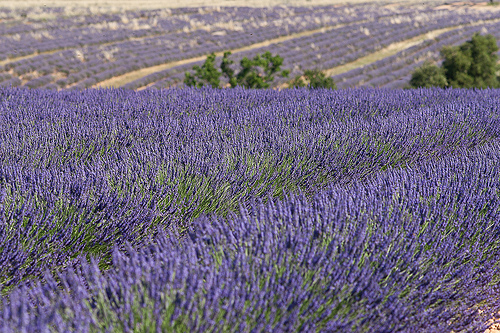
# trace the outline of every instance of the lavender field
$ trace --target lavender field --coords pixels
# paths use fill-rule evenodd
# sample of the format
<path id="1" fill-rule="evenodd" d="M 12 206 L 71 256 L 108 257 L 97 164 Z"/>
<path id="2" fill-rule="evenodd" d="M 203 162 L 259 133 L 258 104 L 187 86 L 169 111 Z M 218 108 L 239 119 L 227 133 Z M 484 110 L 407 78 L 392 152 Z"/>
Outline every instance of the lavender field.
<path id="1" fill-rule="evenodd" d="M 42 89 L 0 88 L 0 203 L 0 332 L 484 332 L 499 315 L 500 195 L 500 90 L 431 89 L 399 90 L 374 89 L 314 90 L 303 89 L 267 90 L 193 88 L 135 91 L 120 89 L 50 91 Z"/>
<path id="2" fill-rule="evenodd" d="M 368 332 L 500 332 L 500 89 L 407 89 L 413 70 L 430 60 L 439 65 L 442 46 L 462 44 L 478 32 L 500 38 L 500 7 L 478 1 L 446 3 L 442 1 L 367 2 L 265 7 L 167 7 L 135 8 L 126 0 L 119 1 L 131 9 L 56 6 L 57 0 L 49 0 L 49 5 L 6 6 L 9 1 L 0 2 L 0 333 L 99 332 Z M 217 68 L 225 51 L 231 51 L 234 71 L 241 60 L 269 51 L 284 58 L 281 69 L 290 71 L 289 77 L 275 77 L 269 89 L 236 89 L 190 88 L 183 85 L 185 72 L 202 65 L 213 51 Z M 339 90 L 290 88 L 291 78 L 317 68 L 334 80 Z"/>
<path id="3" fill-rule="evenodd" d="M 454 6 L 435 1 L 397 4 L 364 3 L 293 7 L 283 6 L 259 8 L 247 7 L 216 7 L 144 9 L 107 11 L 97 8 L 43 7 L 9 8 L 0 6 L 0 87 L 14 87 L 41 88 L 54 90 L 105 87 L 120 87 L 138 90 L 181 86 L 186 71 L 197 65 L 202 65 L 207 55 L 215 51 L 219 56 L 226 51 L 232 51 L 236 65 L 244 57 L 250 58 L 269 50 L 284 57 L 283 68 L 291 71 L 291 77 L 303 74 L 306 69 L 318 68 L 333 77 L 339 88 L 368 87 L 402 88 L 408 85 L 412 72 L 426 60 L 439 61 L 439 49 L 445 45 L 458 45 L 469 39 L 476 32 L 489 33 L 500 39 L 500 6 L 481 7 L 480 3 L 473 2 Z M 272 88 L 286 88 L 289 79 L 277 78 L 273 83 Z"/>

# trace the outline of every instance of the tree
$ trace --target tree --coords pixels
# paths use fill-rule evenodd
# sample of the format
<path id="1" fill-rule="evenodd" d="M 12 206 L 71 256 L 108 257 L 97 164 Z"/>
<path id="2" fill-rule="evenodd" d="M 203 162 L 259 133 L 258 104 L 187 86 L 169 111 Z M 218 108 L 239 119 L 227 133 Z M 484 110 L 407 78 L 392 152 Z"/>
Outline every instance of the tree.
<path id="1" fill-rule="evenodd" d="M 498 58 L 497 53 L 498 47 L 494 36 L 490 35 L 483 36 L 476 33 L 471 39 L 458 47 L 446 47 L 442 49 L 441 54 L 445 59 L 442 66 L 448 79 L 449 85 L 453 87 L 470 88 L 476 87 L 479 88 L 485 88 L 489 87 L 496 88 L 500 87 L 496 73 L 498 68 L 497 64 Z"/>
<path id="2" fill-rule="evenodd" d="M 215 52 L 208 56 L 202 68 L 195 66 L 193 68 L 196 72 L 194 77 L 186 71 L 184 83 L 189 86 L 201 87 L 207 84 L 213 85 L 211 87 L 219 88 L 220 82 L 219 78 L 223 75 L 227 78 L 232 88 L 239 85 L 248 88 L 255 88 L 260 89 L 270 87 L 269 82 L 274 80 L 274 74 L 280 70 L 283 60 L 279 55 L 274 56 L 268 51 L 261 55 L 257 55 L 251 60 L 245 57 L 239 62 L 242 68 L 235 77 L 234 70 L 229 67 L 234 62 L 228 58 L 231 52 L 225 52 L 223 56 L 222 62 L 220 67 L 222 72 L 217 71 L 214 66 L 215 56 Z M 283 70 L 280 74 L 284 77 L 288 76 L 289 70 Z M 262 69 L 259 71 L 259 66 Z"/>
<path id="3" fill-rule="evenodd" d="M 412 76 L 410 84 L 414 87 L 421 87 L 438 86 L 443 87 L 443 75 L 446 81 L 444 86 L 458 88 L 500 88 L 500 77 L 497 77 L 497 72 L 500 68 L 497 64 L 498 58 L 497 54 L 498 48 L 495 38 L 491 35 L 482 36 L 478 33 L 473 35 L 472 39 L 459 46 L 448 46 L 443 48 L 440 53 L 444 60 L 440 69 L 435 66 L 427 64 L 415 71 Z"/>
<path id="4" fill-rule="evenodd" d="M 312 70 L 306 70 L 303 75 L 308 83 L 304 82 L 301 76 L 296 76 L 290 83 L 290 87 L 304 87 L 308 86 L 311 89 L 321 88 L 336 89 L 336 85 L 331 77 L 326 77 L 324 73 L 317 69 Z"/>
<path id="5" fill-rule="evenodd" d="M 195 86 L 199 88 L 203 86 L 207 83 L 211 85 L 211 86 L 215 88 L 219 87 L 220 82 L 219 77 L 222 75 L 214 68 L 215 54 L 213 53 L 208 56 L 205 62 L 201 68 L 198 66 L 194 66 L 193 68 L 196 72 L 195 76 L 199 78 L 203 82 L 197 82 L 195 77 L 188 72 L 185 73 L 185 79 L 184 83 L 189 86 Z"/>
<path id="6" fill-rule="evenodd" d="M 433 64 L 429 61 L 426 61 L 422 67 L 416 69 L 411 78 L 410 83 L 411 87 L 417 88 L 422 87 L 427 88 L 436 86 L 443 88 L 448 85 L 446 77 L 444 74 L 443 70 L 439 67 Z"/>
<path id="7" fill-rule="evenodd" d="M 268 51 L 263 54 L 263 56 L 257 55 L 251 60 L 245 57 L 240 62 L 242 69 L 236 77 L 237 83 L 248 88 L 269 88 L 269 82 L 274 80 L 273 74 L 279 71 L 284 59 L 277 55 L 273 57 L 271 53 Z M 287 77 L 289 73 L 288 69 L 281 72 L 281 77 Z M 261 75 L 258 70 L 258 66 L 264 69 L 265 76 Z"/>
<path id="8" fill-rule="evenodd" d="M 236 87 L 237 83 L 237 81 L 235 77 L 234 76 L 234 70 L 230 68 L 230 65 L 234 63 L 234 61 L 228 59 L 228 56 L 231 55 L 231 52 L 225 52 L 222 59 L 221 68 L 223 75 L 224 75 L 228 78 L 229 82 L 231 85 L 231 87 Z"/>

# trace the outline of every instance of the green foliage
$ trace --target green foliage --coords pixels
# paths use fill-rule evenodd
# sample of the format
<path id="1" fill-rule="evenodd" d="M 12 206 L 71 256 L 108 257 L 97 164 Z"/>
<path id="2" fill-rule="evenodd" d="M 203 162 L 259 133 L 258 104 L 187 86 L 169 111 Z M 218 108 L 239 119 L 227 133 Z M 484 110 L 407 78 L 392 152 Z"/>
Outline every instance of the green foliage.
<path id="1" fill-rule="evenodd" d="M 323 88 L 336 89 L 336 85 L 333 80 L 333 79 L 329 77 L 327 78 L 324 73 L 317 69 L 312 70 L 306 70 L 304 73 L 305 78 L 309 83 L 304 82 L 301 76 L 296 76 L 290 83 L 290 87 L 304 87 L 309 86 L 310 89 Z"/>
<path id="2" fill-rule="evenodd" d="M 444 47 L 440 54 L 444 57 L 443 68 L 447 77 L 449 78 L 449 85 L 453 87 L 470 88 L 476 87 L 481 88 L 485 88 L 489 87 L 496 88 L 500 87 L 500 82 L 496 75 L 498 57 L 496 54 L 498 47 L 494 36 L 490 35 L 482 36 L 477 33 L 471 39 L 458 47 Z"/>
<path id="3" fill-rule="evenodd" d="M 206 83 L 210 84 L 211 86 L 215 88 L 219 87 L 220 82 L 219 78 L 222 74 L 216 70 L 214 66 L 215 56 L 214 52 L 212 54 L 208 56 L 205 62 L 201 68 L 198 66 L 194 66 L 193 68 L 196 72 L 195 76 L 202 80 Z M 196 82 L 196 78 L 186 71 L 185 81 L 186 85 L 191 86 L 195 86 L 199 88 L 205 85 L 203 82 Z"/>
<path id="4" fill-rule="evenodd" d="M 222 62 L 220 67 L 222 72 L 219 72 L 214 66 L 215 52 L 208 56 L 207 59 L 202 67 L 195 66 L 192 68 L 196 71 L 195 76 L 186 71 L 184 83 L 188 86 L 201 87 L 208 84 L 215 88 L 220 88 L 220 76 L 224 75 L 233 89 L 238 85 L 247 88 L 254 88 L 258 89 L 269 88 L 270 84 L 274 79 L 273 75 L 279 71 L 284 59 L 278 55 L 274 56 L 267 50 L 262 56 L 258 54 L 252 60 L 245 57 L 239 62 L 242 68 L 235 77 L 234 70 L 229 67 L 234 62 L 228 58 L 231 52 L 225 52 L 223 56 Z M 281 77 L 287 77 L 289 73 L 288 69 L 280 72 Z M 259 66 L 264 73 L 264 75 L 258 70 Z"/>
<path id="5" fill-rule="evenodd" d="M 435 86 L 443 88 L 447 86 L 448 84 L 446 77 L 442 68 L 440 68 L 428 61 L 426 61 L 423 66 L 415 70 L 410 81 L 410 85 L 413 87 L 423 87 L 427 88 Z"/>
<path id="6" fill-rule="evenodd" d="M 432 65 L 427 64 L 415 71 L 412 76 L 410 83 L 412 87 L 429 87 L 434 86 L 460 88 L 500 88 L 500 77 L 497 77 L 497 72 L 500 68 L 497 64 L 498 58 L 496 53 L 499 49 L 495 38 L 491 35 L 482 36 L 477 33 L 470 40 L 459 46 L 447 46 L 442 49 L 440 53 L 444 59 L 441 70 Z"/>

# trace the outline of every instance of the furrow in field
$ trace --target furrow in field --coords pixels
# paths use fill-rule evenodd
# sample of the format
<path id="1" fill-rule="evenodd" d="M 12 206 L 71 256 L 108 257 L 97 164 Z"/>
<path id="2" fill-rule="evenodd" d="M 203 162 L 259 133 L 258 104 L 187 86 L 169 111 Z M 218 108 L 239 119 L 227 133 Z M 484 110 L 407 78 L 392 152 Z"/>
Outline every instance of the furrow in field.
<path id="1" fill-rule="evenodd" d="M 486 23 L 491 23 L 500 22 L 500 19 L 492 19 L 490 20 L 484 20 L 467 24 L 463 24 L 440 29 L 433 30 L 418 36 L 399 42 L 394 43 L 380 50 L 358 59 L 352 62 L 326 70 L 327 76 L 334 76 L 351 70 L 377 61 L 386 57 L 391 56 L 403 50 L 430 39 L 433 39 L 446 32 L 463 27 L 480 25 Z M 178 66 L 205 60 L 207 56 L 202 56 L 194 58 L 186 59 L 179 61 L 167 63 L 142 69 L 124 74 L 95 84 L 92 88 L 117 88 L 151 74 L 160 71 Z M 346 25 L 346 24 L 323 28 L 272 39 L 266 41 L 241 48 L 229 50 L 232 54 L 236 53 L 259 48 L 305 36 L 313 35 L 318 32 L 323 32 L 332 30 Z M 288 85 L 286 83 L 279 86 L 279 88 L 284 88 Z M 222 56 L 224 52 L 218 52 L 215 56 Z M 141 87 L 136 90 L 141 90 L 146 87 Z M 355 23 L 364 23 L 362 21 Z"/>

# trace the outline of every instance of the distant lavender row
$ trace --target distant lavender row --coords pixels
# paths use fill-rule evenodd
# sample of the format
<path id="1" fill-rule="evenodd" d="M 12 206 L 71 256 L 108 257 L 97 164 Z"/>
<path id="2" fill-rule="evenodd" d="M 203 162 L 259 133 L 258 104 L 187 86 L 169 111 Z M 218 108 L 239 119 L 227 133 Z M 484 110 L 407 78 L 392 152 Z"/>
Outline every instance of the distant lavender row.
<path id="1" fill-rule="evenodd" d="M 500 127 L 499 90 L 421 89 L 406 92 L 370 89 L 310 91 L 306 89 L 279 91 L 193 89 L 133 92 L 124 90 L 50 91 L 1 89 L 2 145 L 0 179 L 2 187 L 0 229 L 2 277 L 29 271 L 35 276 L 15 285 L 0 301 L 0 330 L 7 333 L 22 331 L 55 331 L 98 332 L 109 329 L 132 333 L 145 326 L 151 331 L 295 332 L 300 331 L 413 332 L 485 331 L 487 321 L 500 310 L 498 277 L 500 222 Z M 173 217 L 175 211 L 183 222 L 195 217 L 189 225 L 154 225 L 153 219 Z M 96 249 L 106 242 L 112 250 L 112 269 L 103 271 L 103 254 Z M 223 201 L 230 202 L 235 209 L 222 215 Z M 71 257 L 57 271 L 53 265 L 62 262 L 64 254 Z M 144 228 L 152 233 L 136 240 Z M 93 258 L 90 266 L 85 255 L 90 251 Z"/>
<path id="2" fill-rule="evenodd" d="M 197 28 L 196 24 L 185 32 L 170 32 L 138 40 L 117 42 L 99 46 L 90 34 L 82 43 L 84 47 L 71 50 L 59 51 L 53 54 L 41 55 L 27 59 L 12 62 L 4 66 L 4 71 L 12 70 L 22 83 L 35 79 L 27 77 L 31 73 L 38 74 L 34 76 L 53 75 L 53 80 L 48 85 L 63 87 L 70 87 L 75 85 L 80 88 L 88 87 L 100 81 L 138 69 L 168 62 L 207 54 L 213 51 L 223 51 L 244 46 L 293 33 L 335 24 L 369 20 L 400 15 L 403 20 L 411 13 L 411 9 L 386 9 L 381 6 L 365 6 L 316 8 L 311 11 L 284 9 L 276 15 L 268 15 L 264 11 L 262 20 L 249 19 L 239 22 L 228 19 L 234 14 L 214 12 L 211 21 L 218 19 L 220 28 L 213 32 Z M 431 9 L 425 9 L 421 14 L 429 13 L 435 19 L 447 11 L 437 12 Z M 140 34 L 161 33 L 157 28 L 150 31 L 145 28 L 136 32 Z M 111 30 L 107 35 L 98 38 L 118 38 Z M 72 38 L 64 38 L 65 42 L 71 43 Z M 51 49 L 50 43 L 45 43 L 45 48 Z M 119 38 L 128 38 L 130 33 Z M 38 68 L 43 72 L 38 73 Z"/>
<path id="3" fill-rule="evenodd" d="M 439 20 L 430 14 L 429 19 L 438 22 L 424 24 L 420 21 L 411 21 L 397 24 L 392 17 L 380 18 L 375 22 L 353 24 L 329 31 L 274 44 L 264 47 L 237 53 L 232 56 L 236 63 L 235 69 L 240 60 L 245 56 L 251 58 L 256 54 L 271 50 L 284 58 L 283 67 L 291 70 L 291 76 L 302 75 L 304 70 L 313 68 L 328 69 L 347 63 L 374 52 L 393 43 L 405 40 L 436 29 L 447 27 L 452 21 L 454 25 L 476 20 L 478 16 L 448 16 Z M 190 71 L 194 65 L 201 65 L 203 61 L 179 66 L 152 74 L 122 86 L 125 88 L 136 89 L 148 85 L 159 88 L 178 85 L 183 79 L 185 71 Z M 289 79 L 276 77 L 271 86 L 275 87 L 288 81 Z M 500 19 L 500 13 L 495 13 L 489 19 Z M 419 27 L 415 28 L 415 23 L 421 23 Z M 221 59 L 219 58 L 216 65 L 220 64 Z M 446 15 L 456 15 L 451 12 Z M 79 89 L 86 87 L 78 85 Z M 488 25 L 494 29 L 495 25 Z"/>
<path id="4" fill-rule="evenodd" d="M 123 16 L 107 12 L 103 13 L 96 13 L 94 8 L 79 7 L 75 10 L 62 7 L 45 7 L 18 8 L 10 9 L 3 7 L 0 8 L 0 18 L 7 24 L 0 26 L 0 36 L 39 31 L 59 30 L 65 28 L 76 28 L 74 27 L 104 22 L 116 22 L 121 21 Z M 211 11 L 207 8 L 169 8 L 162 10 L 135 10 L 122 12 L 126 17 L 130 19 L 147 17 L 149 15 L 192 15 Z M 50 20 L 46 17 L 48 13 Z M 51 18 L 50 14 L 56 16 Z"/>
<path id="5" fill-rule="evenodd" d="M 273 19 L 291 15 L 285 8 L 265 9 L 247 9 L 235 7 L 219 11 L 213 9 L 204 11 L 200 8 L 203 14 L 195 13 L 188 15 L 174 15 L 170 9 L 135 12 L 129 11 L 122 14 L 106 14 L 86 16 L 78 16 L 68 19 L 56 17 L 49 21 L 50 25 L 46 23 L 30 22 L 28 26 L 32 28 L 23 33 L 0 35 L 0 59 L 31 54 L 36 51 L 41 52 L 85 45 L 97 45 L 105 43 L 124 41 L 132 37 L 144 37 L 191 29 L 193 25 L 208 26 L 233 22 L 248 21 L 251 16 L 254 20 Z M 303 10 L 298 9 L 297 13 L 308 13 L 312 10 Z M 296 15 L 294 10 L 292 15 Z"/>

